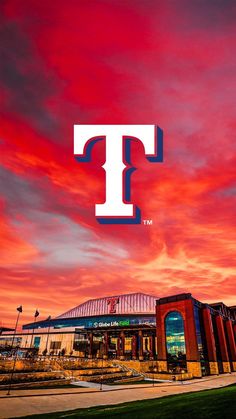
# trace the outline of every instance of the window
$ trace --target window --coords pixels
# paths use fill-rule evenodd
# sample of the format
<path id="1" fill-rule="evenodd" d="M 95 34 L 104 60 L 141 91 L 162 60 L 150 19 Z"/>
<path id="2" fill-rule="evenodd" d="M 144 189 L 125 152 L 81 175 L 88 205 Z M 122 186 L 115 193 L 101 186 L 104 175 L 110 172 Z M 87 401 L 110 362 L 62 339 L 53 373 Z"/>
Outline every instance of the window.
<path id="1" fill-rule="evenodd" d="M 186 348 L 184 330 L 184 325 L 182 316 L 178 311 L 174 311 L 169 313 L 166 317 L 165 322 L 166 338 L 166 342 L 167 354 L 169 366 L 173 364 L 177 364 L 180 368 L 185 367 L 186 355 Z"/>
<path id="2" fill-rule="evenodd" d="M 41 338 L 39 337 L 35 337 L 34 340 L 34 348 L 39 348 L 40 344 L 40 342 Z"/>
<path id="3" fill-rule="evenodd" d="M 61 349 L 61 341 L 52 341 L 50 344 L 50 349 L 54 350 L 59 349 Z"/>

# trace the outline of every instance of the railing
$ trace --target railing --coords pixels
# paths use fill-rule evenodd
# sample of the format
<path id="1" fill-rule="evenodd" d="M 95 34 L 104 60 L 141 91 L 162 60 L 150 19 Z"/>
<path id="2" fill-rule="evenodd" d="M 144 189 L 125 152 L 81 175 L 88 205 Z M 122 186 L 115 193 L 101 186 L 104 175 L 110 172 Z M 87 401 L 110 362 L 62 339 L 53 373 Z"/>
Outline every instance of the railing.
<path id="1" fill-rule="evenodd" d="M 117 363 L 113 363 L 113 365 L 118 367 L 124 372 L 131 372 L 133 376 L 138 377 L 143 377 L 144 379 L 145 375 L 145 374 L 141 372 L 136 370 L 136 369 L 129 367 L 128 366 L 123 364 L 124 363 L 115 362 Z"/>

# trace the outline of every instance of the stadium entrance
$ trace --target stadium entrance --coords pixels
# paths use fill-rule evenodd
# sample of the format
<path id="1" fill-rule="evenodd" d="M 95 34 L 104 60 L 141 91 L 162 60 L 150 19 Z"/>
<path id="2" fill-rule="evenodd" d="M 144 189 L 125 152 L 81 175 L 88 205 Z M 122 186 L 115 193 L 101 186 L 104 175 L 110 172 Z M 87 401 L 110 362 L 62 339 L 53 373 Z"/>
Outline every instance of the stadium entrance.
<path id="1" fill-rule="evenodd" d="M 84 354 L 85 357 L 92 358 L 115 359 L 128 360 L 132 359 L 147 360 L 152 360 L 156 358 L 156 326 L 147 326 L 125 327 L 121 328 L 120 327 L 96 328 L 87 329 L 86 334 L 76 330 L 74 345 L 74 350 Z"/>

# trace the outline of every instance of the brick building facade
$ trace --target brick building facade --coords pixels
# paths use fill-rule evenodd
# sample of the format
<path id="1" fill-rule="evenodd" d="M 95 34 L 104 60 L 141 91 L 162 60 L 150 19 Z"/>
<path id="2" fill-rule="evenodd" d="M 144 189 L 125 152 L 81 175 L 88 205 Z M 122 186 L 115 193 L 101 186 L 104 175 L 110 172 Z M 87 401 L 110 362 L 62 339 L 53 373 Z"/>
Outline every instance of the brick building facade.
<path id="1" fill-rule="evenodd" d="M 204 304 L 193 298 L 191 294 L 179 294 L 181 295 L 171 296 L 157 300 L 156 312 L 157 326 L 157 358 L 159 371 L 182 369 L 190 373 L 195 377 L 200 377 L 204 375 L 224 373 L 236 371 L 236 347 L 235 343 L 236 327 L 236 307 L 227 307 L 222 303 L 208 304 Z M 167 333 L 168 330 L 173 331 Z"/>

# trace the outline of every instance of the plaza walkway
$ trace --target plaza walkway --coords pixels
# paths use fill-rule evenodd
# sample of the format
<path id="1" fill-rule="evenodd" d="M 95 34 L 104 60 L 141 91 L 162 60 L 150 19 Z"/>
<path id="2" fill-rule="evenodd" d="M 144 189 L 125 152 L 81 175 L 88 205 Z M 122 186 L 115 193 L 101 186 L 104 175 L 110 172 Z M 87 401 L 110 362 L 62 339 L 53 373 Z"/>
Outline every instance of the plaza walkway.
<path id="1" fill-rule="evenodd" d="M 104 386 L 102 392 L 97 388 L 87 388 L 39 389 L 20 390 L 16 389 L 12 390 L 11 395 L 7 397 L 5 389 L 0 391 L 0 419 L 23 417 L 23 416 L 60 411 L 64 411 L 101 405 L 107 405 L 116 404 L 138 400 L 156 398 L 165 396 L 216 388 L 236 384 L 236 373 L 214 376 L 196 380 L 187 381 L 183 383 L 178 382 L 155 384 L 154 388 L 151 381 L 147 384 L 130 385 L 126 386 L 122 385 L 114 387 L 112 386 Z"/>

